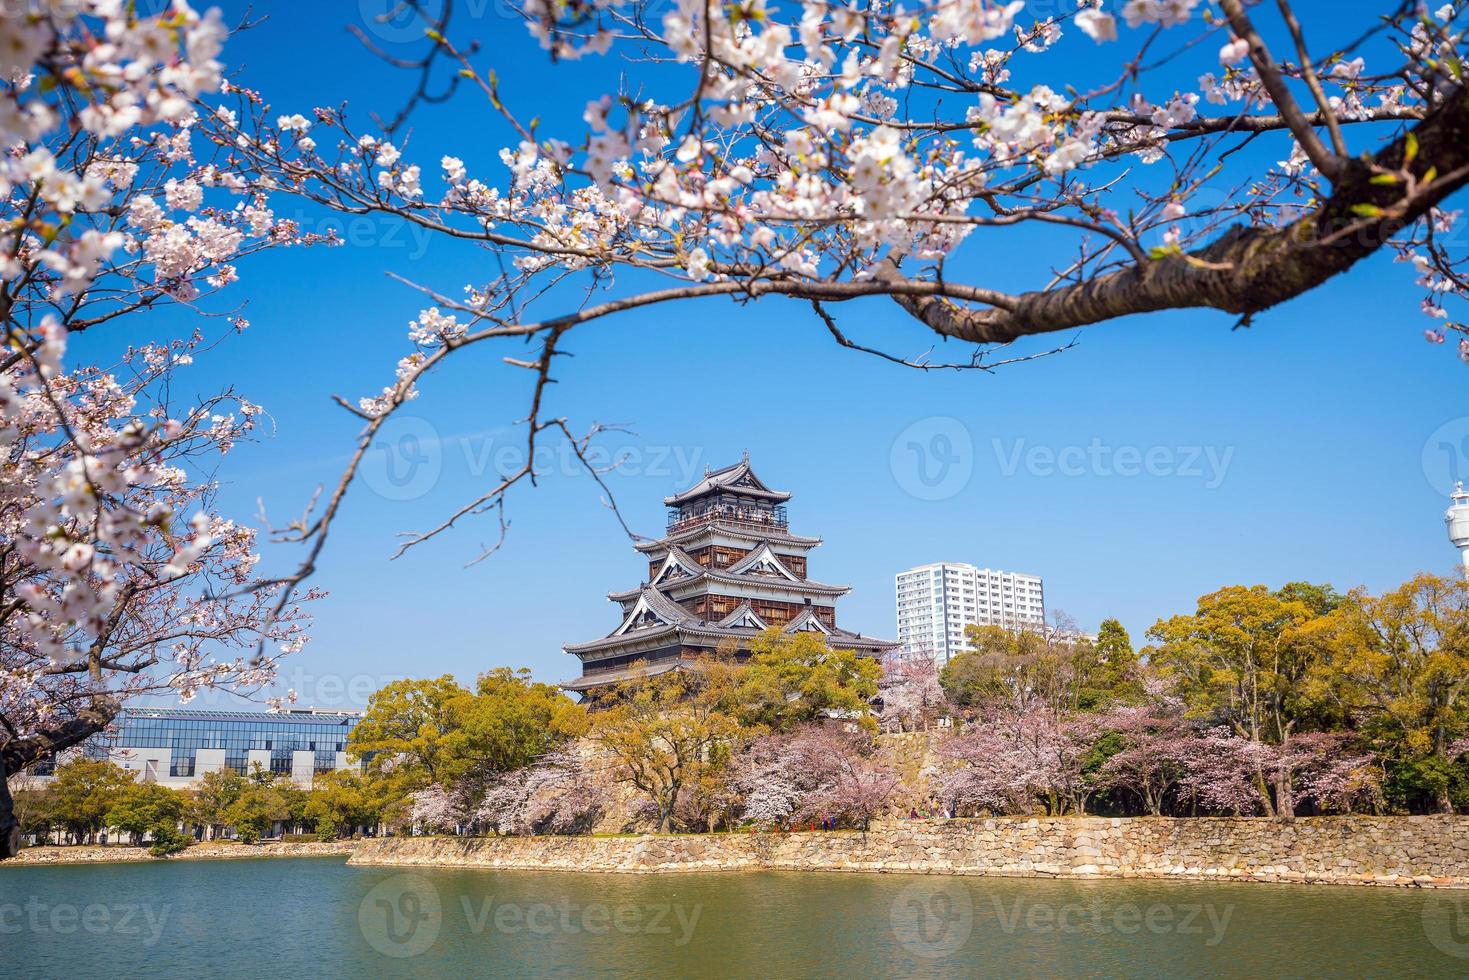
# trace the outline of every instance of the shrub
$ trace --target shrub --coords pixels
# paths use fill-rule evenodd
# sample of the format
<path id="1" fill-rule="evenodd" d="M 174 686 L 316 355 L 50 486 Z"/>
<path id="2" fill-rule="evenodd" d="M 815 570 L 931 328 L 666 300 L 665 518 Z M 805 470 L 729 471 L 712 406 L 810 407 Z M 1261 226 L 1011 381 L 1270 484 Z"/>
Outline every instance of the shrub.
<path id="1" fill-rule="evenodd" d="M 158 857 L 163 857 L 184 851 L 192 842 L 192 838 L 179 831 L 175 823 L 161 822 L 153 826 L 149 831 L 153 839 L 148 853 Z"/>

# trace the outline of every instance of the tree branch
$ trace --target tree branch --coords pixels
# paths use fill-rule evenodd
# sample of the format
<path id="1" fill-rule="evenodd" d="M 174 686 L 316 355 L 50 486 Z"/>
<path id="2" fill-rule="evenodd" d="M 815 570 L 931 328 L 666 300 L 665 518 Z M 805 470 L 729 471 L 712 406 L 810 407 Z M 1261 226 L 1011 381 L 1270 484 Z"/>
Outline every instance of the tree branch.
<path id="1" fill-rule="evenodd" d="M 1311 161 L 1323 175 L 1335 182 L 1343 170 L 1345 161 L 1328 150 L 1306 118 L 1276 66 L 1275 60 L 1244 10 L 1241 0 L 1221 0 L 1221 4 L 1236 35 L 1249 43 L 1249 56 L 1266 90 L 1288 124 L 1291 131 Z"/>
<path id="2" fill-rule="evenodd" d="M 1248 317 L 1304 293 L 1343 272 L 1387 243 L 1388 239 L 1469 182 L 1469 94 L 1462 88 L 1452 92 L 1418 125 L 1366 161 L 1348 161 L 1330 196 L 1309 214 L 1284 227 L 1235 226 L 1212 243 L 1194 252 L 1128 266 L 1084 283 L 1013 296 L 1010 309 L 972 309 L 938 296 L 900 295 L 892 298 L 909 312 L 940 334 L 975 343 L 1004 343 L 1025 336 L 1073 328 L 1135 314 L 1169 309 L 1212 308 Z M 884 276 L 902 280 L 894 261 L 889 259 Z M 1410 180 L 1383 179 L 1384 175 L 1406 175 Z"/>

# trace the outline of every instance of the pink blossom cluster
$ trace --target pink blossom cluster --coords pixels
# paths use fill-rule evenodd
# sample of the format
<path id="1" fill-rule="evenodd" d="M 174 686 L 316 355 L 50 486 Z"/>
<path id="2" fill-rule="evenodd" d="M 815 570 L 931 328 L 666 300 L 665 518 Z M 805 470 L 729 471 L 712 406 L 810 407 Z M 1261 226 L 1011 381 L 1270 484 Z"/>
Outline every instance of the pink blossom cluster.
<path id="1" fill-rule="evenodd" d="M 1203 812 L 1236 815 L 1295 813 L 1303 804 L 1323 813 L 1370 809 L 1382 806 L 1382 766 L 1370 753 L 1349 751 L 1345 734 L 1314 732 L 1295 734 L 1282 745 L 1250 739 L 1223 726 L 1202 727 L 1164 706 L 1115 708 L 1102 714 L 1067 718 L 1042 708 L 1006 713 L 971 723 L 963 733 L 941 744 L 946 763 L 939 777 L 940 794 L 961 810 L 1022 814 L 1038 811 L 1083 813 L 1101 793 L 1124 794 L 1150 814 Z"/>
<path id="2" fill-rule="evenodd" d="M 1325 184 L 1261 72 L 1263 55 L 1195 0 L 1128 0 L 1115 9 L 1094 0 L 1027 24 L 1022 3 L 999 0 L 929 0 L 914 6 L 852 6 L 817 0 L 786 6 L 680 0 L 657 20 L 633 1 L 534 2 L 522 9 L 531 33 L 558 59 L 636 47 L 641 60 L 689 67 L 693 94 L 669 99 L 667 84 L 637 86 L 587 102 L 580 134 L 541 136 L 501 99 L 495 80 L 450 38 L 433 32 L 441 52 L 522 135 L 499 154 L 500 171 L 477 173 L 454 148 L 419 159 L 392 134 L 356 133 L 334 109 L 259 118 L 255 136 L 223 127 L 259 172 L 329 207 L 390 212 L 431 230 L 478 241 L 502 257 L 506 275 L 490 283 L 466 283 L 462 302 L 433 293 L 461 313 L 454 344 L 555 328 L 525 311 L 575 274 L 584 274 L 589 298 L 623 268 L 682 283 L 678 296 L 784 293 L 818 299 L 856 296 L 877 281 L 930 277 L 979 230 L 1031 223 L 1073 230 L 1080 255 L 1061 278 L 1078 283 L 1129 262 L 1181 255 L 1223 234 L 1231 224 L 1267 229 L 1293 224 L 1321 197 Z M 1362 55 L 1327 56 L 1309 67 L 1273 56 L 1268 70 L 1312 88 L 1338 125 L 1413 123 L 1459 81 L 1439 66 L 1461 62 L 1460 9 L 1449 3 L 1427 16 L 1393 22 L 1391 43 L 1374 57 L 1401 56 L 1402 63 L 1375 67 Z M 1405 230 L 1403 256 L 1418 263 L 1437 324 L 1429 339 L 1463 329 L 1443 301 L 1465 297 L 1460 253 L 1431 243 L 1430 220 Z M 1193 86 L 1156 85 L 1129 55 L 1120 56 L 1116 76 L 1077 82 L 1061 52 L 1068 44 L 1119 45 L 1127 36 L 1197 77 Z M 376 419 L 414 397 L 418 378 L 444 355 L 442 336 L 419 317 L 409 331 L 415 350 L 399 360 L 392 383 L 356 403 L 363 416 Z M 1255 128 L 1278 136 L 1279 163 L 1264 173 L 1187 152 L 1194 142 Z M 952 296 L 1004 308 L 1006 293 L 985 286 Z M 626 306 L 667 301 L 674 290 L 653 290 Z M 1168 178 L 1147 176 L 1167 160 Z"/>
<path id="3" fill-rule="evenodd" d="M 256 431 L 262 409 L 232 391 L 191 405 L 174 402 L 170 381 L 209 345 L 202 328 L 187 340 L 157 345 L 136 340 L 115 368 L 62 365 L 69 346 L 89 329 L 131 323 L 127 316 L 178 300 L 193 303 L 236 280 L 235 261 L 263 247 L 316 240 L 275 219 L 265 200 L 269 187 L 233 165 L 227 153 L 197 158 L 200 117 L 217 118 L 201 99 L 226 89 L 218 57 L 227 33 L 217 9 L 201 14 L 181 0 L 149 15 L 115 0 L 7 4 L 1 10 L 0 137 L 7 151 L 0 160 L 0 263 L 6 323 L 0 354 L 0 592 L 7 596 L 0 625 L 0 714 L 5 766 L 23 765 L 96 731 L 129 696 L 170 693 L 186 700 L 211 687 L 256 692 L 273 681 L 276 661 L 305 643 L 305 616 L 280 584 L 259 579 L 255 532 L 216 511 L 214 471 L 219 459 Z"/>

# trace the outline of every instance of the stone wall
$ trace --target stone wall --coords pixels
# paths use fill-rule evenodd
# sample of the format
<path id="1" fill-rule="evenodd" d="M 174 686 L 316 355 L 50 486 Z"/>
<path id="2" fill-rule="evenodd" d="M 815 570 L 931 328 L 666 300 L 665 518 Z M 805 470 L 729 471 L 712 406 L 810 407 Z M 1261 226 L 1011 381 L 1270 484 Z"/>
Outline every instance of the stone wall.
<path id="1" fill-rule="evenodd" d="M 940 821 L 896 821 L 863 834 L 851 832 L 496 838 L 394 838 L 361 842 L 349 862 L 358 865 L 427 866 L 638 873 L 764 869 L 1091 878 L 1178 878 L 1414 886 L 1469 887 L 1469 817 L 1321 817 L 1282 822 L 1234 818 L 1004 818 Z"/>
<path id="2" fill-rule="evenodd" d="M 276 857 L 306 857 L 350 854 L 357 843 L 353 841 L 327 842 L 268 842 L 249 845 L 231 841 L 213 841 L 191 845 L 184 852 L 165 858 L 153 857 L 146 848 L 121 845 L 78 845 L 58 846 L 48 845 L 23 849 L 16 858 L 0 863 L 0 868 L 22 865 L 99 863 L 205 859 L 242 859 Z"/>

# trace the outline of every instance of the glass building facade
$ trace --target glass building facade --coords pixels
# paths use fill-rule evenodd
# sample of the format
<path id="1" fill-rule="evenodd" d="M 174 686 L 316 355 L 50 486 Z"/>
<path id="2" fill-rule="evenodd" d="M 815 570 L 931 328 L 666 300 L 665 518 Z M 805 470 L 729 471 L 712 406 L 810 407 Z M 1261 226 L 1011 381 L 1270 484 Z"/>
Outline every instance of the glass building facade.
<path id="1" fill-rule="evenodd" d="M 115 759 L 125 753 L 148 759 L 151 778 L 191 779 L 198 776 L 200 751 L 215 760 L 223 750 L 223 767 L 247 774 L 252 760 L 276 773 L 291 775 L 301 767 L 295 753 L 310 752 L 312 775 L 341 769 L 349 735 L 362 716 L 357 712 L 290 709 L 277 712 L 261 712 L 132 707 L 124 709 L 108 730 L 87 742 L 86 753 L 94 758 Z M 161 750 L 167 750 L 166 771 Z M 36 775 L 48 775 L 38 769 Z"/>

